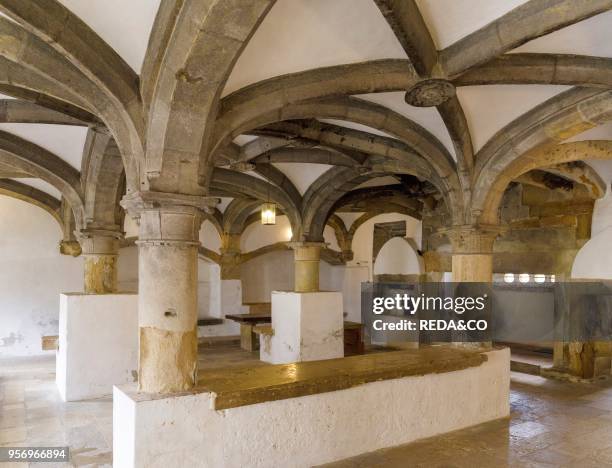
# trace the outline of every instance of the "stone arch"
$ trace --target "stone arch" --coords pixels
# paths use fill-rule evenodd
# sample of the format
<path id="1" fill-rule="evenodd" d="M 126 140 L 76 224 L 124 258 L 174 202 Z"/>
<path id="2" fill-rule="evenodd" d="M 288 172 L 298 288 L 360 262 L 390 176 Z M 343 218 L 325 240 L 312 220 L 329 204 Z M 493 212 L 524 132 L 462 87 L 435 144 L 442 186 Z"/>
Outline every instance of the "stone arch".
<path id="1" fill-rule="evenodd" d="M 151 187 L 158 191 L 172 192 L 181 191 L 192 194 L 202 193 L 203 189 L 198 183 L 198 172 L 202 177 L 202 185 L 207 188 L 212 178 L 212 171 L 198 170 L 200 159 L 205 163 L 208 158 L 208 136 L 212 131 L 222 90 L 235 62 L 250 38 L 273 4 L 275 0 L 254 0 L 238 6 L 233 2 L 166 2 L 157 14 L 143 68 L 143 92 L 148 113 L 147 122 L 147 164 L 146 171 L 150 178 Z"/>
<path id="2" fill-rule="evenodd" d="M 90 128 L 87 134 L 82 165 L 83 182 L 85 201 L 85 221 L 89 224 L 93 223 L 98 228 L 112 230 L 120 230 L 122 226 L 123 211 L 119 205 L 119 201 L 125 190 L 124 169 L 120 152 L 114 140 L 108 131 L 101 129 Z"/>
<path id="3" fill-rule="evenodd" d="M 10 7 L 0 5 L 5 12 L 20 22 L 20 26 L 9 20 L 0 17 L 0 33 L 15 40 L 6 42 L 2 55 L 7 59 L 19 64 L 22 70 L 40 75 L 74 95 L 104 121 L 113 134 L 121 150 L 130 191 L 138 187 L 139 166 L 143 164 L 144 154 L 141 136 L 142 124 L 140 100 L 138 90 L 138 77 L 119 57 L 112 49 L 78 18 L 59 3 L 52 3 L 50 9 L 43 14 L 27 2 L 18 2 Z M 51 31 L 59 25 L 62 32 L 59 36 Z M 93 54 L 89 47 L 100 47 Z M 87 40 L 83 41 L 81 34 L 87 34 Z"/>
<path id="4" fill-rule="evenodd" d="M 338 207 L 338 202 L 350 192 L 353 188 L 371 178 L 392 174 L 411 173 L 406 168 L 391 161 L 388 166 L 386 163 L 379 166 L 374 166 L 375 171 L 367 174 L 363 174 L 353 168 L 337 167 L 331 168 L 312 184 L 304 195 L 303 202 L 304 235 L 307 240 L 322 241 L 323 230 L 328 219 Z M 392 210 L 415 217 L 414 211 L 407 208 L 393 205 Z"/>
<path id="5" fill-rule="evenodd" d="M 42 209 L 52 216 L 58 223 L 63 232 L 64 228 L 61 213 L 61 201 L 50 195 L 42 191 L 30 186 L 11 179 L 0 179 L 0 194 L 26 202 L 36 206 Z"/>
<path id="6" fill-rule="evenodd" d="M 52 185 L 58 190 L 71 206 L 78 227 L 82 227 L 84 219 L 84 205 L 82 193 L 80 186 L 80 175 L 78 171 L 52 153 L 30 142 L 4 131 L 0 131 L 0 161 L 4 162 Z"/>
<path id="7" fill-rule="evenodd" d="M 236 198 L 227 206 L 223 218 L 223 232 L 230 234 L 241 234 L 247 226 L 247 221 L 254 209 L 261 204 L 261 201 L 252 199 Z"/>
<path id="8" fill-rule="evenodd" d="M 298 206 L 295 206 L 292 200 L 283 189 L 258 178 L 234 171 L 220 168 L 215 168 L 213 176 L 213 180 L 211 184 L 211 190 L 213 193 L 217 190 L 225 191 L 227 193 L 239 193 L 248 198 L 259 200 L 259 202 L 269 200 L 278 204 L 289 218 L 294 236 L 301 232 L 302 226 L 302 217 Z"/>
<path id="9" fill-rule="evenodd" d="M 612 119 L 612 92 L 608 91 L 578 89 L 569 91 L 550 100 L 512 123 L 493 138 L 483 149 L 473 191 L 474 196 L 471 208 L 472 217 L 484 224 L 496 224 L 498 220 L 498 207 L 506 187 L 516 177 L 530 170 L 586 158 L 590 150 L 602 154 L 602 143 L 560 144 L 564 140 Z M 576 153 L 579 149 L 585 153 Z M 505 139 L 502 134 L 508 134 Z"/>
<path id="10" fill-rule="evenodd" d="M 319 117 L 343 119 L 369 126 L 396 136 L 405 143 L 406 147 L 402 147 L 400 142 L 392 142 L 392 149 L 385 145 L 390 143 L 383 138 L 380 146 L 368 144 L 368 151 L 377 152 L 379 163 L 383 163 L 384 168 L 376 168 L 376 172 L 396 172 L 413 174 L 422 179 L 430 181 L 436 186 L 452 209 L 449 210 L 457 220 L 463 220 L 464 210 L 463 194 L 455 163 L 448 152 L 439 141 L 408 119 L 385 108 L 354 98 L 334 98 L 328 100 L 304 103 L 289 106 L 283 110 L 281 115 L 275 114 L 260 116 L 254 121 L 237 130 L 235 134 L 239 134 L 251 127 L 257 127 L 282 120 Z M 219 142 L 218 149 L 229 142 L 228 138 L 235 136 L 231 129 L 214 139 Z M 348 129 L 342 129 L 343 135 L 338 137 L 338 141 L 346 140 L 354 133 Z M 379 141 L 377 137 L 366 134 L 369 140 Z M 223 137 L 228 141 L 222 143 Z"/>
<path id="11" fill-rule="evenodd" d="M 409 275 L 418 275 L 424 273 L 424 269 L 423 262 L 414 245 L 408 239 L 401 237 L 394 237 L 386 241 L 378 252 L 373 261 L 373 275 L 400 275 L 404 276 Z"/>
<path id="12" fill-rule="evenodd" d="M 281 121 L 310 118 L 329 118 L 345 120 L 371 127 L 394 136 L 407 144 L 415 155 L 419 155 L 442 178 L 446 177 L 452 179 L 457 177 L 455 163 L 445 147 L 432 135 L 426 130 L 407 118 L 382 106 L 359 99 L 350 97 L 339 97 L 316 101 L 310 101 L 289 105 L 283 108 L 281 112 L 260 113 L 248 121 L 240 122 L 224 121 L 223 115 L 219 119 L 219 125 L 213 139 L 215 143 L 213 150 L 226 146 L 232 138 L 250 130 Z M 393 153 L 387 156 L 394 157 Z"/>

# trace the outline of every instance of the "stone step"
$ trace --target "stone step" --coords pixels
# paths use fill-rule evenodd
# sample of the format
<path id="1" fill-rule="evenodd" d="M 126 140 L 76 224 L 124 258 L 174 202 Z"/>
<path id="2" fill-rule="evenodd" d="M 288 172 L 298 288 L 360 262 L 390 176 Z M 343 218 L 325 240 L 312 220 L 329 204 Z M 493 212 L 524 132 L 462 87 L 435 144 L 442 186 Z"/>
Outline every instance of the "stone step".
<path id="1" fill-rule="evenodd" d="M 511 360 L 511 371 L 522 373 L 539 376 L 541 375 L 541 366 L 535 364 Z"/>

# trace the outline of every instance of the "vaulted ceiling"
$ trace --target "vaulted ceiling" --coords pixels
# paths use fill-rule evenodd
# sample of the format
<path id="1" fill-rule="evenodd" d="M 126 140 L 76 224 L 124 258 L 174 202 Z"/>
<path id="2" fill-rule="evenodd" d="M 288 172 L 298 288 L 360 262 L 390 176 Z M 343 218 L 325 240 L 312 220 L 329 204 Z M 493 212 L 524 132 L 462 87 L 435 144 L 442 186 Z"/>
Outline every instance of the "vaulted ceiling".
<path id="1" fill-rule="evenodd" d="M 218 209 L 221 214 L 234 198 L 262 199 L 272 197 L 281 204 L 284 212 L 318 227 L 336 210 L 356 211 L 355 199 L 391 195 L 393 190 L 407 190 L 407 176 L 426 183 L 418 193 L 406 191 L 405 196 L 460 198 L 466 187 L 500 187 L 521 174 L 512 172 L 511 159 L 551 142 L 534 134 L 539 127 L 555 144 L 612 140 L 607 108 L 596 112 L 612 82 L 612 1 L 512 0 L 253 0 L 253 9 L 244 7 L 246 0 L 188 1 L 160 0 L 62 0 L 58 1 L 86 24 L 124 60 L 94 56 L 96 44 L 60 43 L 73 63 L 92 63 L 83 73 L 97 86 L 112 88 L 118 69 L 127 77 L 143 74 L 138 88 L 149 124 L 145 124 L 146 172 L 164 171 L 153 151 L 163 136 L 152 130 L 156 115 L 166 111 L 156 101 L 165 70 L 150 72 L 185 60 L 195 70 L 228 67 L 226 79 L 211 76 L 213 99 L 204 100 L 216 122 L 204 136 L 213 140 L 208 163 L 216 165 L 210 180 L 211 194 L 223 197 Z M 61 96 L 41 78 L 36 84 L 31 76 L 16 81 L 20 66 L 37 71 L 35 52 L 19 55 L 9 43 L 16 38 L 37 45 L 19 30 L 44 39 L 46 24 L 31 22 L 28 11 L 57 20 L 56 1 L 0 0 L 0 49 L 1 91 L 0 130 L 41 148 L 81 175 L 83 210 L 88 211 L 86 175 L 92 173 L 92 154 L 105 154 L 106 148 L 96 147 L 95 132 L 101 131 L 110 118 L 95 106 L 81 103 L 70 85 Z M 180 22 L 179 6 L 206 14 L 206 5 L 225 11 L 211 28 L 209 41 L 242 41 L 234 59 L 218 58 L 216 49 L 198 51 L 193 42 L 181 49 L 179 40 L 190 24 Z M 31 170 L 0 148 L 0 178 L 13 179 L 59 199 L 66 194 L 47 172 L 63 166 Z M 558 113 L 576 108 L 589 124 L 573 125 L 552 135 Z M 132 135 L 116 141 L 124 161 L 133 155 L 140 168 Z M 468 209 L 479 214 L 495 204 L 495 195 L 484 194 Z M 140 133 L 138 118 L 133 118 L 135 128 L 109 126 L 113 136 Z M 612 171 L 606 161 L 591 163 L 608 185 Z M 16 99 L 52 111 L 47 114 L 8 103 Z M 607 149 L 597 148 L 582 159 L 608 158 Z M 188 166 L 206 186 L 206 170 Z M 549 158 L 549 167 L 570 159 Z M 386 193 L 372 187 L 390 186 Z M 128 95 L 117 85 L 116 95 Z M 191 80 L 187 65 L 183 79 Z M 126 107 L 126 116 L 138 113 Z M 89 50 L 90 58 L 78 55 Z M 177 87 L 172 96 L 185 91 Z M 310 212 L 307 203 L 317 207 Z"/>

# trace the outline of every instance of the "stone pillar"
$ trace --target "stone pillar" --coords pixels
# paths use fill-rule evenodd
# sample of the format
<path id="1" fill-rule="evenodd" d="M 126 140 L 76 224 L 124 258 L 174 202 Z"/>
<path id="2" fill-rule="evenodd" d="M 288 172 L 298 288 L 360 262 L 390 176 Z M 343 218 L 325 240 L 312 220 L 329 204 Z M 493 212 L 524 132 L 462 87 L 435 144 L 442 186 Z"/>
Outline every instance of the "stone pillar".
<path id="1" fill-rule="evenodd" d="M 452 249 L 452 283 L 458 283 L 492 283 L 493 277 L 493 245 L 496 238 L 500 233 L 500 226 L 455 226 L 445 231 L 451 243 Z M 492 341 L 478 342 L 457 342 L 453 341 L 452 345 L 460 347 L 481 347 L 488 348 L 492 346 Z"/>
<path id="2" fill-rule="evenodd" d="M 496 238 L 500 233 L 499 226 L 456 226 L 444 231 L 452 244 L 452 282 L 492 282 L 493 272 L 493 244 Z"/>
<path id="3" fill-rule="evenodd" d="M 197 376 L 197 287 L 198 277 L 197 268 L 200 227 L 204 208 L 217 202 L 203 197 L 153 192 L 137 192 L 125 195 L 122 204 L 131 215 L 139 219 L 139 239 L 137 243 L 139 251 L 139 389 L 144 392 L 171 393 L 188 390 L 196 384 Z"/>
<path id="4" fill-rule="evenodd" d="M 240 242 L 240 234 L 223 233 L 221 241 L 222 241 L 220 252 L 221 256 L 220 260 L 221 280 L 240 280 L 240 261 L 241 257 Z"/>
<path id="5" fill-rule="evenodd" d="M 117 261 L 119 245 L 119 240 L 123 234 L 114 230 L 94 229 L 88 229 L 80 230 L 78 236 L 84 258 L 84 292 L 87 294 L 110 294 L 117 291 Z"/>
<path id="6" fill-rule="evenodd" d="M 287 244 L 294 250 L 295 285 L 294 292 L 314 292 L 319 291 L 319 276 L 320 256 L 321 250 L 326 244 L 322 242 L 291 242 Z"/>

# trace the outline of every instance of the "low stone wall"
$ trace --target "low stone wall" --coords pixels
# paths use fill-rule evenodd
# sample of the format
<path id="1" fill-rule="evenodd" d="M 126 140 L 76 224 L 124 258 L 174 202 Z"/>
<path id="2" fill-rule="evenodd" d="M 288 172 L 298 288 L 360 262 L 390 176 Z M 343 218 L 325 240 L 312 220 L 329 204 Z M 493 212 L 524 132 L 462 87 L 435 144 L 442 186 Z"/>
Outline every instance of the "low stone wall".
<path id="1" fill-rule="evenodd" d="M 430 373 L 370 382 L 340 390 L 215 410 L 217 394 L 211 391 L 164 397 L 139 393 L 134 386 L 115 387 L 113 406 L 114 467 L 190 467 L 194 466 L 227 467 L 274 467 L 279 466 L 306 467 L 333 461 L 386 447 L 394 446 L 508 416 L 509 410 L 510 353 L 506 347 L 484 353 L 487 359 L 481 363 L 449 372 Z M 286 371 L 285 366 L 270 366 L 266 372 Z M 299 363 L 292 366 L 311 365 L 316 363 Z"/>

